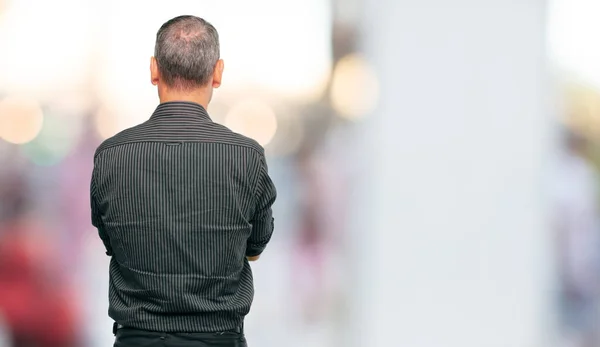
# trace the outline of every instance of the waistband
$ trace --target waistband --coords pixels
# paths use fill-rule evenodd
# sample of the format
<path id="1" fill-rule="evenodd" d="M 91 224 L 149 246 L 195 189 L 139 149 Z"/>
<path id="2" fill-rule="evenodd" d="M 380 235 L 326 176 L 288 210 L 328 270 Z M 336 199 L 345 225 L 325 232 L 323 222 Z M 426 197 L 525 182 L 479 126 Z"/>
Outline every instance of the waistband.
<path id="1" fill-rule="evenodd" d="M 208 334 L 217 334 L 217 335 L 221 334 L 230 333 L 243 334 L 244 331 L 243 326 L 239 327 L 238 327 L 234 329 L 220 332 L 205 332 Z M 123 329 L 130 329 L 134 330 L 145 331 L 146 330 L 140 329 L 127 327 L 122 325 L 115 322 L 113 325 L 113 330 L 112 328 L 113 335 L 117 336 L 116 335 L 118 330 Z M 179 332 L 182 333 L 187 333 L 185 332 Z"/>

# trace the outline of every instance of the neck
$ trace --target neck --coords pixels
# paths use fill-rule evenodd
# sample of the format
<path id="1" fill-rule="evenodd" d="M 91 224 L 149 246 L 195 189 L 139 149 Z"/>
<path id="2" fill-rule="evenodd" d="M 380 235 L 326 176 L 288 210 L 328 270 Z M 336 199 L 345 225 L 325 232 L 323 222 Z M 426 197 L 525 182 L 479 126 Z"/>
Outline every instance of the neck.
<path id="1" fill-rule="evenodd" d="M 176 101 L 191 102 L 199 104 L 207 109 L 212 96 L 212 90 L 209 90 L 209 88 L 200 88 L 188 91 L 184 91 L 174 90 L 159 87 L 159 97 L 160 103 L 172 102 Z"/>

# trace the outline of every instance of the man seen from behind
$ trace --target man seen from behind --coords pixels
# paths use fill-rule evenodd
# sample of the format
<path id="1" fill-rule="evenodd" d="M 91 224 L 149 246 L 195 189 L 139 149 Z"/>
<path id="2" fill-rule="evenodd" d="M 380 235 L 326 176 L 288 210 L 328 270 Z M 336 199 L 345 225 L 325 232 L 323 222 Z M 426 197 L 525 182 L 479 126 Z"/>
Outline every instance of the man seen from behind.
<path id="1" fill-rule="evenodd" d="M 109 315 L 114 320 L 115 346 L 246 346 L 243 328 L 244 317 L 248 314 L 254 295 L 252 272 L 248 261 L 257 260 L 269 241 L 273 231 L 272 205 L 276 198 L 276 190 L 269 176 L 263 148 L 256 142 L 213 122 L 206 111 L 214 89 L 220 86 L 224 67 L 219 51 L 219 41 L 216 29 L 203 19 L 192 16 L 179 16 L 168 21 L 158 30 L 154 55 L 151 59 L 151 83 L 157 87 L 160 103 L 146 122 L 123 131 L 103 142 L 96 151 L 91 186 L 92 223 L 96 227 L 110 257 Z"/>

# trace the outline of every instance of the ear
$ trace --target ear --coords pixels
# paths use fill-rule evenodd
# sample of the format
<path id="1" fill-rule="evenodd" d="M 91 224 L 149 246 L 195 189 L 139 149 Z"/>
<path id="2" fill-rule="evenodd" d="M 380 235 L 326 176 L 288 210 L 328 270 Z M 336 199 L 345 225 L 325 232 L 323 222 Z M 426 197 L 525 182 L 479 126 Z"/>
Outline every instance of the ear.
<path id="1" fill-rule="evenodd" d="M 215 65 L 214 72 L 213 71 L 212 86 L 213 88 L 217 88 L 220 87 L 222 81 L 222 77 L 224 68 L 224 63 L 222 59 L 219 59 Z"/>
<path id="2" fill-rule="evenodd" d="M 160 73 L 158 67 L 158 63 L 155 57 L 151 57 L 150 60 L 150 66 L 151 82 L 154 86 L 158 85 L 160 78 Z"/>

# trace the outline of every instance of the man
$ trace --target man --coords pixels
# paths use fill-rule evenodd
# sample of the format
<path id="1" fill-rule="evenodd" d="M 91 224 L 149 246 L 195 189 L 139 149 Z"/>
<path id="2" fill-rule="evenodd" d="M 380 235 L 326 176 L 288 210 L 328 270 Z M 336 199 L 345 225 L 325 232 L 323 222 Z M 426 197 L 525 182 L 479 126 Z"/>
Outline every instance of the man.
<path id="1" fill-rule="evenodd" d="M 92 222 L 97 229 L 110 257 L 109 314 L 115 321 L 116 346 L 246 346 L 243 330 L 243 321 L 250 308 L 253 297 L 253 279 L 248 261 L 257 260 L 269 241 L 273 231 L 272 205 L 276 197 L 276 190 L 268 174 L 263 148 L 254 141 L 211 121 L 206 110 L 214 89 L 220 86 L 224 65 L 219 56 L 218 34 L 212 25 L 198 17 L 180 16 L 166 22 L 158 31 L 154 56 L 151 60 L 151 83 L 157 86 L 160 103 L 148 121 L 120 133 L 102 143 L 96 151 L 91 186 Z"/>

